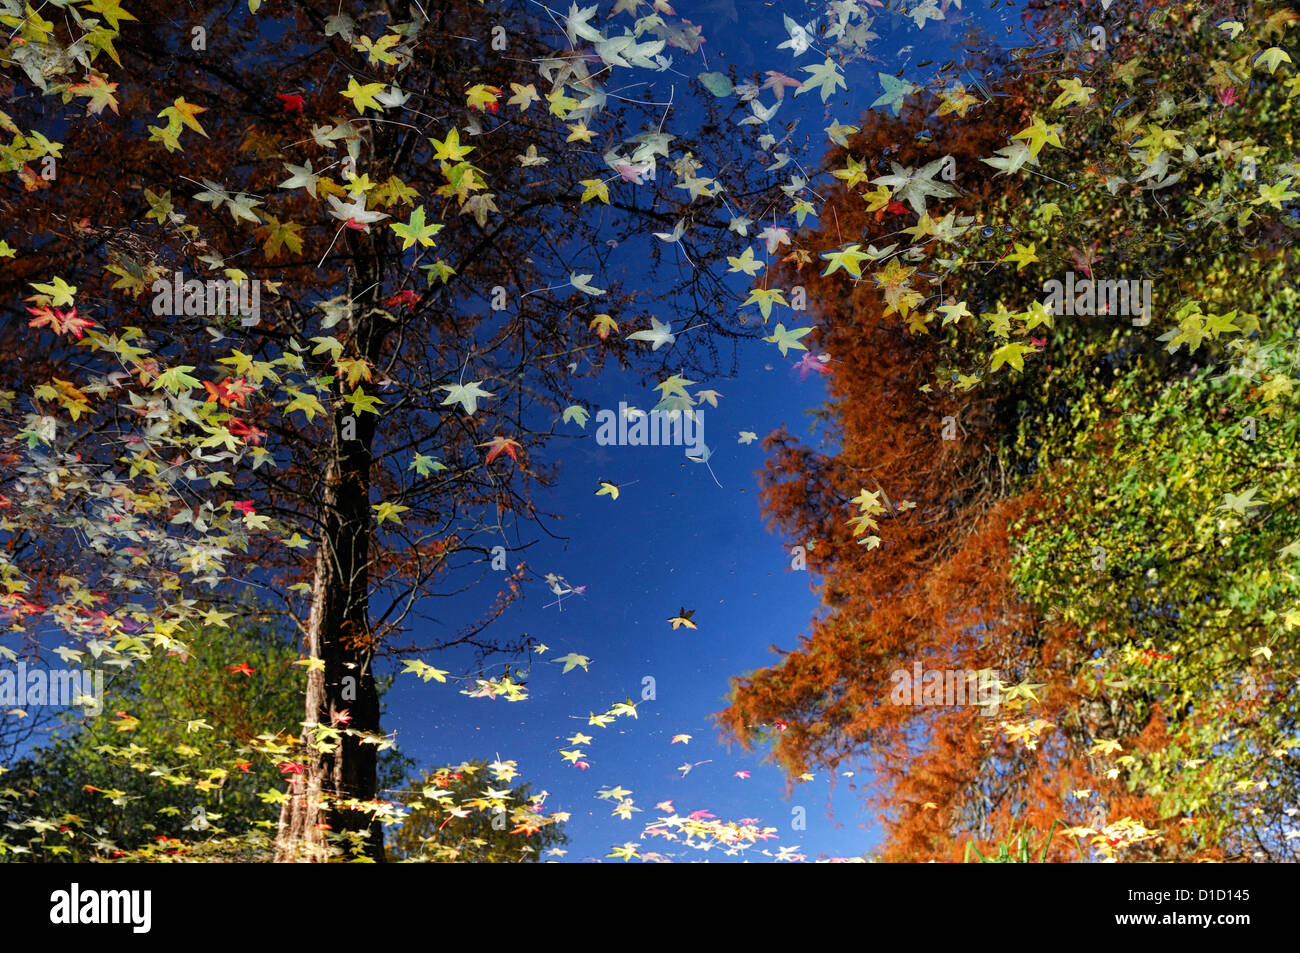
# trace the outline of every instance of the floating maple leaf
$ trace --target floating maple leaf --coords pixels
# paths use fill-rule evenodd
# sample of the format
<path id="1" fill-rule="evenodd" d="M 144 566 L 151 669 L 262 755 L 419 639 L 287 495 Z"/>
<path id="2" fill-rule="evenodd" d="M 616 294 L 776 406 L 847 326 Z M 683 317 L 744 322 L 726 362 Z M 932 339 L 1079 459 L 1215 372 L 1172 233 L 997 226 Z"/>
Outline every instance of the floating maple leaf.
<path id="1" fill-rule="evenodd" d="M 675 630 L 682 626 L 692 629 L 697 629 L 697 625 L 691 620 L 695 610 L 685 610 L 684 607 L 679 610 L 678 616 L 667 619 L 672 624 L 672 628 Z"/>
<path id="2" fill-rule="evenodd" d="M 500 436 L 495 436 L 487 443 L 477 445 L 491 448 L 485 462 L 490 463 L 503 452 L 509 455 L 511 459 L 517 463 L 517 450 L 522 446 L 512 439 Z"/>
<path id="3" fill-rule="evenodd" d="M 810 373 L 825 374 L 830 370 L 826 363 L 826 356 L 817 356 L 809 352 L 802 357 L 794 366 L 793 370 L 799 372 L 801 382 L 806 381 Z"/>

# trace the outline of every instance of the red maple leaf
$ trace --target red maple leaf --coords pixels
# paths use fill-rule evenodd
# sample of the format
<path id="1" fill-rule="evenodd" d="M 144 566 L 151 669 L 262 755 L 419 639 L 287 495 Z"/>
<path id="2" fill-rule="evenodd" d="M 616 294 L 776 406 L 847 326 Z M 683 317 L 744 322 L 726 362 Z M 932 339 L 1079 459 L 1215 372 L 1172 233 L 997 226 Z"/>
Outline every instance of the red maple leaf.
<path id="1" fill-rule="evenodd" d="M 226 429 L 246 442 L 256 446 L 265 433 L 259 429 L 245 423 L 238 419 L 232 419 L 226 422 Z"/>
<path id="2" fill-rule="evenodd" d="M 284 111 L 289 112 L 296 111 L 303 115 L 304 105 L 304 97 L 300 94 L 277 94 L 276 95 L 284 104 Z"/>
<path id="3" fill-rule="evenodd" d="M 227 667 L 229 672 L 243 674 L 248 677 L 255 673 L 256 669 L 251 668 L 247 663 L 241 663 L 240 665 Z"/>
<path id="4" fill-rule="evenodd" d="M 233 404 L 243 405 L 248 394 L 253 393 L 255 389 L 245 383 L 243 378 L 223 380 L 219 383 L 203 382 L 203 386 L 208 393 L 210 402 L 218 402 L 224 407 L 229 407 Z"/>
<path id="5" fill-rule="evenodd" d="M 255 388 L 248 384 L 243 377 L 222 381 L 231 402 L 243 407 L 247 396 L 255 393 Z"/>
<path id="6" fill-rule="evenodd" d="M 244 501 L 235 501 L 231 503 L 231 507 L 244 515 L 255 514 L 256 512 L 252 499 Z"/>
<path id="7" fill-rule="evenodd" d="M 71 308 L 65 312 L 60 309 L 52 308 L 48 306 L 42 306 L 38 308 L 27 308 L 28 312 L 37 316 L 29 322 L 29 327 L 42 327 L 49 326 L 52 331 L 57 334 L 72 333 L 79 340 L 83 338 L 83 329 L 94 326 L 94 321 L 78 316 L 75 307 Z"/>
<path id="8" fill-rule="evenodd" d="M 486 462 L 490 463 L 503 452 L 507 453 L 513 461 L 518 462 L 516 453 L 520 445 L 512 439 L 499 436 L 494 436 L 490 442 L 478 446 L 492 448 L 486 457 Z"/>
<path id="9" fill-rule="evenodd" d="M 38 327 L 52 324 L 55 319 L 55 311 L 48 305 L 44 305 L 37 307 L 27 307 L 28 312 L 38 317 L 29 322 L 29 327 Z"/>
<path id="10" fill-rule="evenodd" d="M 420 302 L 421 296 L 411 289 L 405 289 L 384 300 L 384 304 L 391 307 L 398 305 L 409 307 L 413 307 Z"/>

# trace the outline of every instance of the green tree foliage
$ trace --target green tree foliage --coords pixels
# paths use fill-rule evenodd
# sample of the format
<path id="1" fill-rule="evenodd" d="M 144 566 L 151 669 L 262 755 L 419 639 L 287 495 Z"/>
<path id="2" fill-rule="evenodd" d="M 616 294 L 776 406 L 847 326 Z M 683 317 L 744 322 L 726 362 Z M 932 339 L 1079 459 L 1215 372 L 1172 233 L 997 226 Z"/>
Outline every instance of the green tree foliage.
<path id="1" fill-rule="evenodd" d="M 24 834 L 11 839 L 9 859 L 65 861 L 163 855 L 213 859 L 269 860 L 276 810 L 264 793 L 280 785 L 284 773 L 268 754 L 290 734 L 302 703 L 296 638 L 272 615 L 251 610 L 234 626 L 219 624 L 233 614 L 211 609 L 208 622 L 182 631 L 186 652 L 159 653 L 130 670 L 105 675 L 102 711 L 95 715 L 76 708 L 64 714 L 64 725 L 4 773 L 0 807 Z M 380 756 L 381 783 L 392 784 L 405 770 L 405 760 L 390 748 Z"/>
<path id="2" fill-rule="evenodd" d="M 1094 400 L 1075 404 L 1077 437 L 1035 484 L 1044 504 L 1016 527 L 1022 543 L 1014 576 L 1028 599 L 1082 635 L 1075 670 L 1092 695 L 1124 713 L 1133 728 L 1159 722 L 1161 743 L 1117 759 L 1128 788 L 1155 794 L 1162 817 L 1189 816 L 1213 844 L 1227 839 L 1231 854 L 1262 849 L 1272 860 L 1293 855 L 1280 834 L 1300 783 L 1288 766 L 1298 745 L 1294 688 L 1300 669 L 1293 630 L 1300 626 L 1300 579 L 1294 569 L 1300 535 L 1300 490 L 1294 454 L 1300 438 L 1294 403 L 1269 385 L 1295 366 L 1294 342 L 1284 337 L 1264 346 L 1268 363 L 1233 367 L 1224 375 L 1208 369 L 1164 386 L 1153 398 L 1140 385 L 1140 368 Z"/>
<path id="3" fill-rule="evenodd" d="M 302 700 L 295 639 L 268 616 L 231 627 L 210 624 L 185 630 L 186 653 L 159 653 L 126 672 L 111 672 L 104 682 L 103 711 L 96 717 L 73 718 L 49 740 L 14 764 L 3 777 L 11 811 L 15 798 L 28 806 L 31 815 L 22 822 L 34 844 L 12 837 L 11 846 L 32 848 L 31 859 L 98 860 L 141 848 L 158 838 L 181 841 L 187 847 L 204 841 L 274 829 L 275 809 L 257 794 L 278 785 L 281 774 L 272 761 L 254 753 L 258 736 L 294 728 Z"/>

